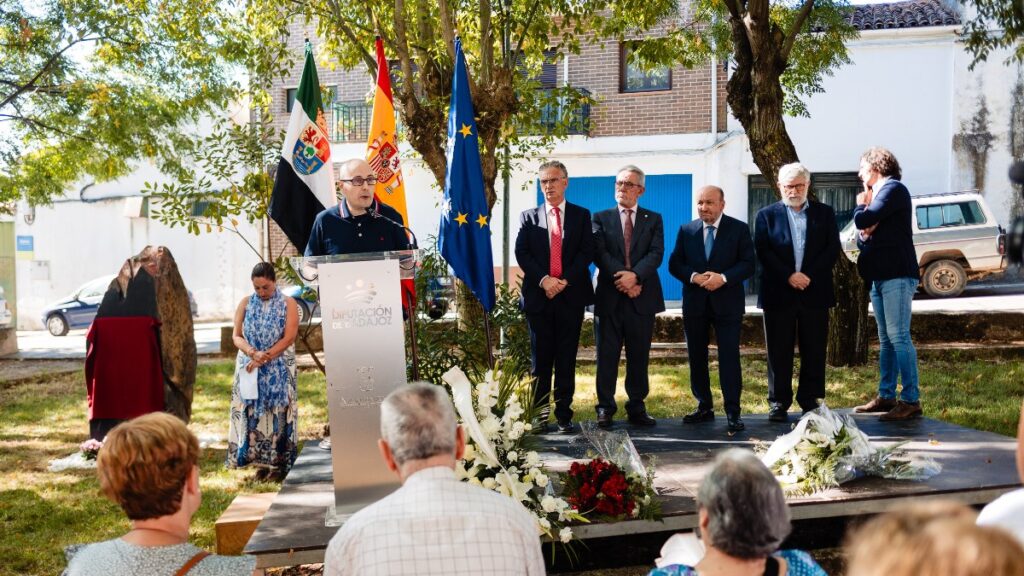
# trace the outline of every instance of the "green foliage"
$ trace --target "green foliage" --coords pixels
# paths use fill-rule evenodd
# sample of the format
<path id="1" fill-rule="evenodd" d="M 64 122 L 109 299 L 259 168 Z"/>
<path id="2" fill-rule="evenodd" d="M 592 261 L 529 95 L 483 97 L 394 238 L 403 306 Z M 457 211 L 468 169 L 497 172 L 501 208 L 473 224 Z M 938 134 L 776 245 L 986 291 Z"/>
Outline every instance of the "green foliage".
<path id="1" fill-rule="evenodd" d="M 70 185 L 111 180 L 132 172 L 143 161 L 150 161 L 165 174 L 180 175 L 187 164 L 185 157 L 196 148 L 193 127 L 203 115 L 217 115 L 239 94 L 235 75 L 266 49 L 252 42 L 253 33 L 235 1 L 191 2 L 184 0 L 145 0 L 126 2 L 110 0 L 0 0 L 0 120 L 7 129 L 0 133 L 0 210 L 11 211 L 14 201 L 25 195 L 31 204 L 49 203 Z"/>
<path id="2" fill-rule="evenodd" d="M 442 385 L 442 375 L 456 365 L 464 371 L 472 382 L 482 382 L 488 369 L 487 340 L 482 324 L 466 322 L 467 318 L 477 316 L 457 309 L 454 314 L 434 319 L 422 313 L 417 314 L 416 329 L 420 379 Z M 530 365 L 530 344 L 524 316 L 519 308 L 518 293 L 503 285 L 499 285 L 495 305 L 489 316 L 491 342 L 498 342 L 495 368 L 502 373 L 502 402 L 515 388 L 514 384 L 527 379 Z M 433 247 L 426 250 L 416 279 L 418 310 L 427 310 L 431 298 L 437 295 L 437 279 L 449 277 L 448 266 L 432 242 Z M 455 309 L 454 291 L 445 296 L 450 299 L 449 310 Z M 531 404 L 523 403 L 524 408 Z"/>
<path id="3" fill-rule="evenodd" d="M 967 0 L 965 4 L 973 5 L 977 12 L 976 17 L 964 23 L 962 35 L 966 48 L 974 57 L 971 68 L 979 62 L 986 60 L 990 53 L 998 50 L 1009 49 L 1009 54 L 1005 60 L 1006 64 L 1017 62 L 1024 62 L 1024 5 L 1018 0 Z"/>

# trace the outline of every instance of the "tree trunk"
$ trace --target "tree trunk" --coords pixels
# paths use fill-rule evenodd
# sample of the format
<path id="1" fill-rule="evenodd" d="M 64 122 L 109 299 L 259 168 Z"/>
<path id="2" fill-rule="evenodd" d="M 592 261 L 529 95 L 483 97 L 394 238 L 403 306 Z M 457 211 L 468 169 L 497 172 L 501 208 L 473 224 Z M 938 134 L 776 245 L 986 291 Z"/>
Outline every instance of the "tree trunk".
<path id="1" fill-rule="evenodd" d="M 866 364 L 870 331 L 868 312 L 868 289 L 858 272 L 855 263 L 851 262 L 845 255 L 841 255 L 833 269 L 833 279 L 837 292 L 836 296 L 837 304 L 830 312 L 827 361 L 830 366 L 850 366 Z"/>

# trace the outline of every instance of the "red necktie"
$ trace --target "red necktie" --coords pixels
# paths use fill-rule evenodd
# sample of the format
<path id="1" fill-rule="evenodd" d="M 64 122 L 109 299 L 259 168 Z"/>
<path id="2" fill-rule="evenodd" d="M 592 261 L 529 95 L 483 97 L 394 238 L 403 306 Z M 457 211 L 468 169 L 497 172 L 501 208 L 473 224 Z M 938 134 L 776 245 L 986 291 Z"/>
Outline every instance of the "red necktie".
<path id="1" fill-rule="evenodd" d="M 560 217 L 560 210 L 557 206 L 552 208 L 554 215 L 554 219 L 553 226 L 551 230 L 550 255 L 550 267 L 549 276 L 556 278 L 561 278 L 562 272 L 562 227 Z"/>
<path id="2" fill-rule="evenodd" d="M 631 269 L 631 259 L 630 255 L 631 243 L 634 227 L 631 215 L 632 215 L 632 209 L 626 209 L 624 212 L 626 217 L 624 225 L 625 262 L 626 269 Z"/>

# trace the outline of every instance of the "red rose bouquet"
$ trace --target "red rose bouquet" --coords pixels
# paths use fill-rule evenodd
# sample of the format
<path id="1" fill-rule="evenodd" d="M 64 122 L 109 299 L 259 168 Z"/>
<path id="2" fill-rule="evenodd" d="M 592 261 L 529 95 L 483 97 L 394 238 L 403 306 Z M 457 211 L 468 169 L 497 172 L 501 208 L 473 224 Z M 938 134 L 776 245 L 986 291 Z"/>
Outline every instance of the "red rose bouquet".
<path id="1" fill-rule="evenodd" d="M 617 520 L 637 518 L 656 519 L 659 514 L 658 502 L 653 497 L 652 477 L 653 471 L 644 476 L 624 471 L 615 463 L 599 458 L 595 458 L 587 463 L 574 462 L 567 473 L 562 478 L 564 498 L 582 515 L 590 519 Z"/>

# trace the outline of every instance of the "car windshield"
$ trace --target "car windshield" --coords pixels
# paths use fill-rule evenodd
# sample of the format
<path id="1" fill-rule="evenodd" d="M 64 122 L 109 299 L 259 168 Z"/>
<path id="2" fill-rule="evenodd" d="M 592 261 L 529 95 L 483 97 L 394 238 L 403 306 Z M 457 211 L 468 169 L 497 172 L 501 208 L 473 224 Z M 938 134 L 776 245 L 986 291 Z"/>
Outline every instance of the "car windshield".
<path id="1" fill-rule="evenodd" d="M 68 300 L 92 297 L 105 293 L 108 286 L 115 276 L 111 275 L 95 279 L 84 284 L 74 291 L 68 298 Z"/>

